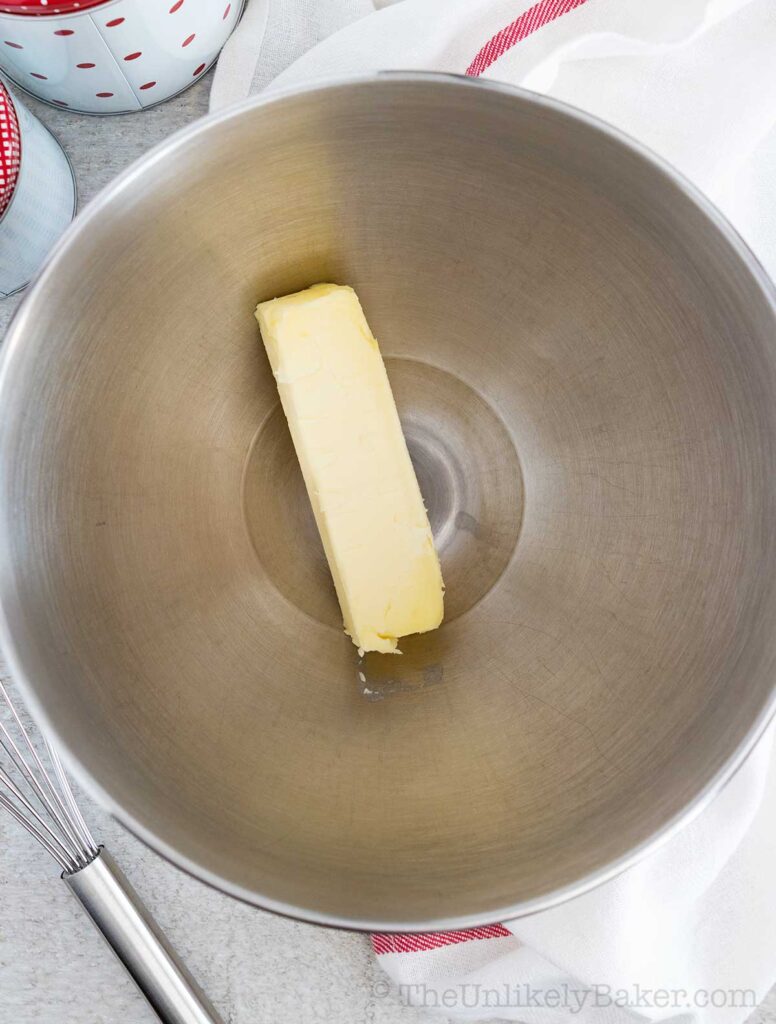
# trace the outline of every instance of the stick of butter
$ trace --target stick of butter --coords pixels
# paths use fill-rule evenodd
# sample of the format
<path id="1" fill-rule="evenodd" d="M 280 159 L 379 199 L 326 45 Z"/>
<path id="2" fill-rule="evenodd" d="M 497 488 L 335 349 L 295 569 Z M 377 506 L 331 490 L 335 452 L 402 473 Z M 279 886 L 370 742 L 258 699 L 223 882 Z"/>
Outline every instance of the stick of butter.
<path id="1" fill-rule="evenodd" d="M 355 292 L 350 287 L 322 283 L 298 293 L 261 303 L 255 310 L 339 599 L 346 631 L 357 646 L 365 651 L 397 652 L 397 638 L 438 628 L 443 618 L 443 582 L 427 515 L 405 441 L 384 364 Z"/>

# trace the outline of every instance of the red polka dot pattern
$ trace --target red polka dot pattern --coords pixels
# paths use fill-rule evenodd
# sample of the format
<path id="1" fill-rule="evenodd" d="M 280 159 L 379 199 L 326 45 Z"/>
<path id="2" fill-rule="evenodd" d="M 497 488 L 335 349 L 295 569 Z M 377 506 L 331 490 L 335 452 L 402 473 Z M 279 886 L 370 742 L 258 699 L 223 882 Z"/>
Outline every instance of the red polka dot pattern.
<path id="1" fill-rule="evenodd" d="M 7 6 L 18 15 L 59 15 L 44 28 L 17 17 L 6 20 L 8 39 L 0 38 L 0 53 L 5 52 L 8 65 L 20 65 L 17 72 L 32 93 L 59 105 L 87 112 L 123 111 L 153 104 L 186 88 L 206 72 L 233 28 L 243 6 L 243 0 L 134 0 L 139 5 L 148 4 L 154 8 L 152 20 L 135 14 L 135 4 L 127 1 L 119 5 L 113 0 L 1 0 L 0 12 Z M 188 60 L 180 60 L 179 49 L 188 49 Z M 106 8 L 97 18 L 94 11 L 105 3 Z M 54 90 L 68 100 L 52 98 Z M 10 50 L 25 51 L 18 58 Z M 145 80 L 154 72 L 159 79 Z M 118 15 L 117 10 L 127 10 L 126 16 Z M 112 104 L 100 102 L 112 97 Z M 103 55 L 101 48 L 107 46 L 108 53 Z M 168 23 L 168 14 L 177 20 Z"/>
<path id="2" fill-rule="evenodd" d="M 14 193 L 18 178 L 21 155 L 21 140 L 16 112 L 12 101 L 5 87 L 0 82 L 0 216 L 2 216 L 10 203 Z"/>

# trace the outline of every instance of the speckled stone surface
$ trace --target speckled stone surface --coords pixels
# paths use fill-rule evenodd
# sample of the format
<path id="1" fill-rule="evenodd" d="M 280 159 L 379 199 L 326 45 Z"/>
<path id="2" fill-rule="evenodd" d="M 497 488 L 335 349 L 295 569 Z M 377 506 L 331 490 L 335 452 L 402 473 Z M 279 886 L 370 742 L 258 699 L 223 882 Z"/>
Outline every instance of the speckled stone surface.
<path id="1" fill-rule="evenodd" d="M 108 846 L 228 1024 L 278 1024 L 284 1020 L 312 1024 L 440 1024 L 446 1017 L 403 1007 L 395 993 L 384 993 L 384 979 L 365 936 L 304 925 L 251 908 L 213 891 L 167 864 L 126 832 L 85 796 L 81 807 L 97 838 Z M 156 1020 L 63 885 L 49 859 L 17 825 L 0 812 L 0 1024 L 151 1024 Z M 117 172 L 179 128 L 207 111 L 209 76 L 181 96 L 142 114 L 100 118 L 81 117 L 28 100 L 29 107 L 53 130 L 71 158 L 77 177 L 81 207 L 115 176 Z M 750 1024 L 776 1024 L 776 989 L 750 1019 Z M 3 334 L 20 297 L 0 301 L 0 330 Z"/>

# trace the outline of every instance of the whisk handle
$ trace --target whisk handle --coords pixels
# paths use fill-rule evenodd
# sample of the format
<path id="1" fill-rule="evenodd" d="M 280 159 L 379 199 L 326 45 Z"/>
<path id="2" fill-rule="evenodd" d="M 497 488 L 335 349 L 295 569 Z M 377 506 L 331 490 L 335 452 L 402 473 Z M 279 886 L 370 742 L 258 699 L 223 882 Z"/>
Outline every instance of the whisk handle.
<path id="1" fill-rule="evenodd" d="M 163 1024 L 223 1024 L 222 1020 L 196 985 L 114 860 L 101 846 L 98 856 L 81 871 L 63 875 L 63 879 L 147 999 Z"/>

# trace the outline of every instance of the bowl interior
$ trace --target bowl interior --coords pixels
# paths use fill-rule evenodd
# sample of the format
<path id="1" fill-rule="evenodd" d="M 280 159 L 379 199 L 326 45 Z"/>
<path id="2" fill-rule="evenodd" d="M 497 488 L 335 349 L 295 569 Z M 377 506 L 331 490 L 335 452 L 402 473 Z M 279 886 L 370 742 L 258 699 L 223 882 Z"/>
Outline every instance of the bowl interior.
<path id="1" fill-rule="evenodd" d="M 0 592 L 14 665 L 55 734 L 123 820 L 180 863 L 241 896 L 312 919 L 375 927 L 427 927 L 486 920 L 533 908 L 598 880 L 675 821 L 735 760 L 764 719 L 772 695 L 776 569 L 774 551 L 776 400 L 773 303 L 762 278 L 732 233 L 679 180 L 615 134 L 559 106 L 507 89 L 430 76 L 382 76 L 255 103 L 184 133 L 120 180 L 84 215 L 28 299 L 12 330 L 2 383 Z M 437 539 L 447 585 L 447 618 L 440 631 L 404 642 L 402 658 L 359 658 L 346 636 L 253 314 L 256 302 L 320 281 L 352 283 L 382 348 Z"/>

